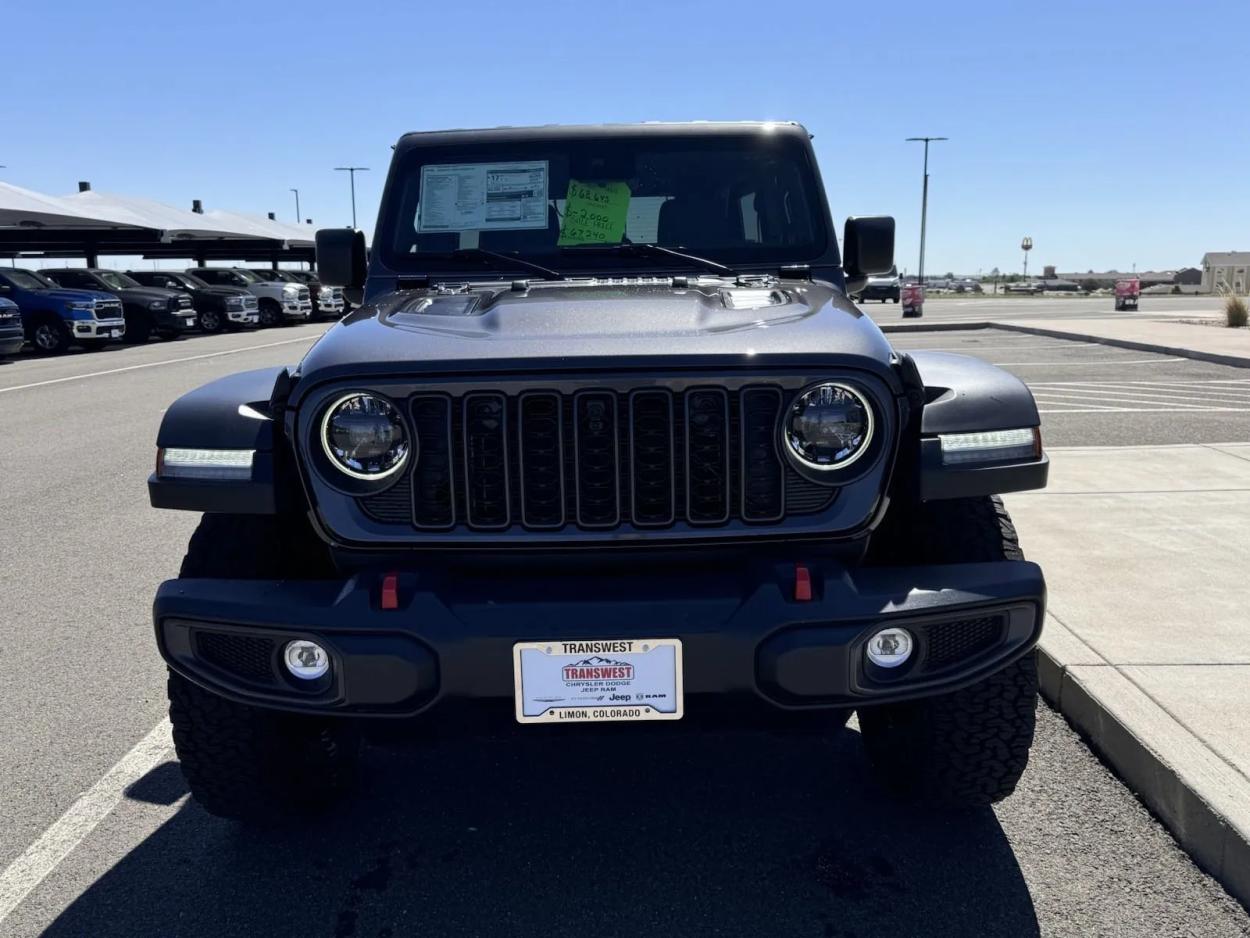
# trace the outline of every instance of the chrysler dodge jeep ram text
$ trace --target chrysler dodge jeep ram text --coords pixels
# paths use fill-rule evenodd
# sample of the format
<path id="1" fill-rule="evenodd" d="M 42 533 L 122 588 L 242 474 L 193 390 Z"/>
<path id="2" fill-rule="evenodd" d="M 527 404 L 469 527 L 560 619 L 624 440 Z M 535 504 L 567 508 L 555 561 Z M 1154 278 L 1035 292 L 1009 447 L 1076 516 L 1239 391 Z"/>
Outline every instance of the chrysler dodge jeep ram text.
<path id="1" fill-rule="evenodd" d="M 807 131 L 797 124 L 700 123 L 414 133 L 397 142 L 371 248 L 349 228 L 317 233 L 318 271 L 358 308 L 328 330 L 296 367 L 248 371 L 207 384 L 176 401 L 163 417 L 149 489 L 153 506 L 204 512 L 176 579 L 159 586 L 154 605 L 155 638 L 169 669 L 170 713 L 180 762 L 195 798 L 217 815 L 260 821 L 330 800 L 347 786 L 366 724 L 431 725 L 465 733 L 456 715 L 470 711 L 579 734 L 574 724 L 756 715 L 832 725 L 854 710 L 877 776 L 890 788 L 955 805 L 991 803 L 1013 792 L 1032 742 L 1045 588 L 1040 568 L 1025 561 L 998 493 L 1043 487 L 1048 473 L 1033 396 L 1018 379 L 973 357 L 897 350 L 847 298 L 893 265 L 894 220 L 883 217 L 848 218 L 839 246 Z"/>

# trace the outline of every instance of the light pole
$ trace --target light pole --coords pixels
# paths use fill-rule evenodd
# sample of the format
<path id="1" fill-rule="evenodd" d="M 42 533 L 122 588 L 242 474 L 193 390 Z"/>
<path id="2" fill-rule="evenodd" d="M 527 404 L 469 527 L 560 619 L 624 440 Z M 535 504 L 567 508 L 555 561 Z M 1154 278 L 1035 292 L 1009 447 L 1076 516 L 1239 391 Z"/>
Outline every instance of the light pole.
<path id="1" fill-rule="evenodd" d="M 906 142 L 924 142 L 924 164 L 922 198 L 922 210 L 918 277 L 919 283 L 923 288 L 924 280 L 924 266 L 927 213 L 927 196 L 929 180 L 929 175 L 927 170 L 929 146 L 931 142 L 945 141 L 949 139 L 945 137 L 933 137 L 926 136 L 906 138 Z"/>
<path id="2" fill-rule="evenodd" d="M 1023 278 L 1027 281 L 1027 265 L 1028 253 L 1033 247 L 1033 239 L 1027 236 L 1022 239 L 1021 248 L 1024 253 L 1023 270 Z"/>
<path id="3" fill-rule="evenodd" d="M 356 229 L 356 211 L 354 181 L 355 173 L 359 171 L 369 171 L 368 167 L 348 166 L 346 167 L 336 167 L 335 171 L 346 171 L 350 173 L 352 208 L 352 228 Z"/>
<path id="4" fill-rule="evenodd" d="M 301 217 L 299 196 L 299 192 L 298 188 L 291 188 L 288 190 L 294 193 L 296 209 L 296 224 L 298 225 Z"/>

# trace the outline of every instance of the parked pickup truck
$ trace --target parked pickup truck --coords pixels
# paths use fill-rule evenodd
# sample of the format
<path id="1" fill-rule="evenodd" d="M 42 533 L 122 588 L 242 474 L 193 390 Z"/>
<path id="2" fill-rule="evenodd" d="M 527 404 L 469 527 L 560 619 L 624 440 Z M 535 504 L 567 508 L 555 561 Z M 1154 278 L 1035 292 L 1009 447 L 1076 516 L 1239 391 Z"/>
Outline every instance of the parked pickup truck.
<path id="1" fill-rule="evenodd" d="M 16 303 L 4 298 L 0 297 L 0 356 L 16 354 L 21 348 L 25 341 L 25 337 L 21 320 L 20 310 Z"/>
<path id="2" fill-rule="evenodd" d="M 119 271 L 93 268 L 63 268 L 44 271 L 45 275 L 63 287 L 97 290 L 113 294 L 122 302 L 126 324 L 125 342 L 133 344 L 144 344 L 153 333 L 165 338 L 177 338 L 194 327 L 196 316 L 190 298 L 170 290 L 146 287 Z"/>
<path id="3" fill-rule="evenodd" d="M 273 281 L 262 279 L 254 271 L 242 268 L 190 268 L 186 272 L 212 285 L 239 287 L 247 290 L 258 298 L 260 324 L 263 328 L 287 322 L 299 322 L 308 320 L 312 314 L 311 292 L 304 286 L 279 280 Z"/>
<path id="4" fill-rule="evenodd" d="M 831 756 L 822 739 L 855 712 L 869 760 L 885 788 L 953 806 L 985 805 L 1010 795 L 1025 768 L 1034 732 L 1045 588 L 1041 568 L 1025 561 L 999 494 L 1043 487 L 1048 472 L 1033 395 L 1020 379 L 977 358 L 897 348 L 847 297 L 893 266 L 894 219 L 852 216 L 838 239 L 807 131 L 800 124 L 698 123 L 411 133 L 397 141 L 371 254 L 360 231 L 318 231 L 317 270 L 360 308 L 325 332 L 296 367 L 243 371 L 188 392 L 164 412 L 148 491 L 154 507 L 203 513 L 176 578 L 159 586 L 154 605 L 155 640 L 168 666 L 172 737 L 192 794 L 208 812 L 265 824 L 332 802 L 351 782 L 361 735 L 462 734 L 511 718 L 541 747 L 559 734 L 597 760 L 612 744 L 584 730 L 597 721 L 755 720 L 817 730 L 810 756 L 822 772 Z M 891 810 L 868 802 L 854 809 L 869 817 Z M 510 784 L 543 784 L 541 770 Z M 752 796 L 786 798 L 785 785 Z M 663 778 L 658 760 L 640 776 Z"/>
<path id="5" fill-rule="evenodd" d="M 19 307 L 25 335 L 39 353 L 50 354 L 64 353 L 75 342 L 88 348 L 99 347 L 103 342 L 122 338 L 127 330 L 121 301 L 111 294 L 96 290 L 63 289 L 40 273 L 19 268 L 0 268 L 0 296 L 12 301 Z"/>
<path id="6" fill-rule="evenodd" d="M 197 316 L 198 324 L 202 331 L 209 333 L 255 326 L 259 323 L 258 299 L 246 290 L 236 287 L 212 286 L 192 275 L 177 271 L 156 270 L 152 271 L 129 271 L 128 275 L 146 286 L 162 288 L 186 294 L 190 298 Z"/>
<path id="7" fill-rule="evenodd" d="M 281 272 L 295 282 L 307 285 L 311 291 L 314 307 L 314 316 L 322 315 L 333 318 L 341 318 L 349 309 L 340 287 L 323 285 L 316 274 L 309 271 L 285 270 Z"/>

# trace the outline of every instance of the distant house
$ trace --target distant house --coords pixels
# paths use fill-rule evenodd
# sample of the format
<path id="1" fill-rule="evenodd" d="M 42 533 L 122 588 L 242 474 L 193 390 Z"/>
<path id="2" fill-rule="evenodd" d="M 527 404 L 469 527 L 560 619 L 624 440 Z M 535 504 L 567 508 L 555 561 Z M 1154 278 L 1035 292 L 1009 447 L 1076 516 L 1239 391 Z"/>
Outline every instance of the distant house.
<path id="1" fill-rule="evenodd" d="M 1250 252 L 1211 252 L 1203 255 L 1201 285 L 1204 292 L 1245 294 L 1250 286 L 1250 278 L 1247 273 L 1250 269 Z"/>

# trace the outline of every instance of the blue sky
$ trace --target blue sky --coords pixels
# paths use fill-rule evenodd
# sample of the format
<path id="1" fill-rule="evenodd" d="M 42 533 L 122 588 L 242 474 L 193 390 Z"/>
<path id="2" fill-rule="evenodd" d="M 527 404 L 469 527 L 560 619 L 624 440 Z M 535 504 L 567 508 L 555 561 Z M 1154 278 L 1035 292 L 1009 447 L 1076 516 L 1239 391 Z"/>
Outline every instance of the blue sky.
<path id="1" fill-rule="evenodd" d="M 88 178 L 98 190 L 148 196 L 186 207 L 197 197 L 210 207 L 294 217 L 292 186 L 300 188 L 303 214 L 326 226 L 350 222 L 348 182 L 331 168 L 351 163 L 373 168 L 358 178 L 359 223 L 370 231 L 393 141 L 405 130 L 540 123 L 701 119 L 797 119 L 813 132 L 834 215 L 892 213 L 899 220 L 899 265 L 914 271 L 918 243 L 921 149 L 903 138 L 923 134 L 950 136 L 932 150 L 927 266 L 929 273 L 1019 270 L 1021 236 L 1032 236 L 1031 271 L 1051 262 L 1063 270 L 1196 265 L 1206 250 L 1250 249 L 1250 5 L 1244 0 L 1189 4 L 1164 3 L 796 2 L 486 2 L 216 3 L 3 1 L 0 180 L 61 195 Z"/>

